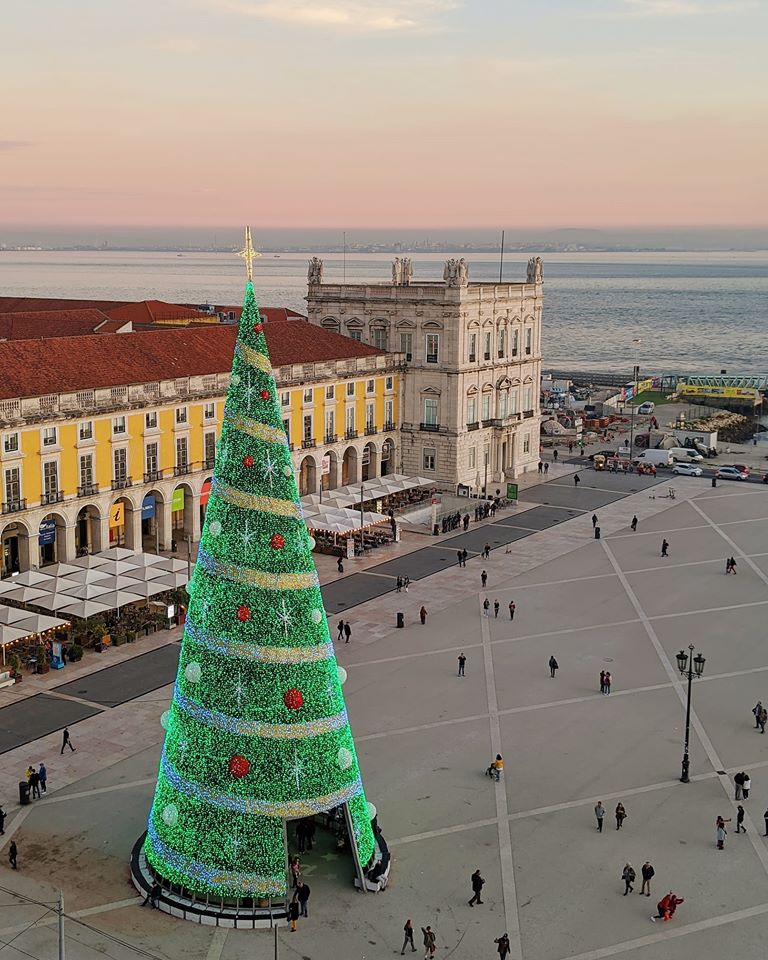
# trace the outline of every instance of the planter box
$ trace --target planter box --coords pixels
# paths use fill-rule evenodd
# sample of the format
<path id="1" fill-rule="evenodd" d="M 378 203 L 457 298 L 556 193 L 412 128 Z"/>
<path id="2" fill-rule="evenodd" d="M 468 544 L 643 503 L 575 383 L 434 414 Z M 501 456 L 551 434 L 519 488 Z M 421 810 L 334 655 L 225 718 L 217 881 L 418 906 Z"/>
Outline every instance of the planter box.
<path id="1" fill-rule="evenodd" d="M 36 673 L 40 674 L 44 674 L 50 671 L 50 665 L 46 663 L 46 664 L 37 663 L 36 668 Z"/>

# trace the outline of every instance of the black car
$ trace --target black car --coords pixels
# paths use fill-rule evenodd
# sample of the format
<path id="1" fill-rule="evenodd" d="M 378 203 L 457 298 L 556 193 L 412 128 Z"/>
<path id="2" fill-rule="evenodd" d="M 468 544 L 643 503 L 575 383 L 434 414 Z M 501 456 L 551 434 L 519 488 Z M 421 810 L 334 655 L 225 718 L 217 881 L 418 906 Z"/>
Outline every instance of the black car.
<path id="1" fill-rule="evenodd" d="M 593 461 L 596 456 L 604 456 L 606 459 L 614 457 L 618 454 L 617 453 L 616 449 L 605 449 L 589 455 L 588 460 Z"/>

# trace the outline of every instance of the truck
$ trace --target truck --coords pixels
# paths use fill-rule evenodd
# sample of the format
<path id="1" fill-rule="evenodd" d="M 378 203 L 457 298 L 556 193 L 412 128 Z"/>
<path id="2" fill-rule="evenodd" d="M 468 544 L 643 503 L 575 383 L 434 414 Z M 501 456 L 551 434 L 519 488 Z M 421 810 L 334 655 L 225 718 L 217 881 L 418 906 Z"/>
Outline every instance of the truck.
<path id="1" fill-rule="evenodd" d="M 674 461 L 671 451 L 666 450 L 650 449 L 644 451 L 633 458 L 633 465 L 644 464 L 651 464 L 657 467 L 673 467 Z"/>

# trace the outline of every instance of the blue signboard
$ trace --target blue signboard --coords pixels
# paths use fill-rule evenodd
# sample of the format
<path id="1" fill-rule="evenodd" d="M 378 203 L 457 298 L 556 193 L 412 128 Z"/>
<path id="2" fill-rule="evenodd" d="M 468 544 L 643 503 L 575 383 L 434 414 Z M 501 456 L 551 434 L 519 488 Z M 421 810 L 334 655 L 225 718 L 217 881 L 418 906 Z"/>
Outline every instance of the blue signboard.
<path id="1" fill-rule="evenodd" d="M 145 496 L 142 503 L 142 520 L 149 519 L 155 516 L 155 511 L 156 507 L 154 495 L 148 494 L 150 495 Z"/>
<path id="2" fill-rule="evenodd" d="M 52 519 L 42 520 L 39 526 L 39 546 L 53 545 L 56 541 L 56 522 Z"/>

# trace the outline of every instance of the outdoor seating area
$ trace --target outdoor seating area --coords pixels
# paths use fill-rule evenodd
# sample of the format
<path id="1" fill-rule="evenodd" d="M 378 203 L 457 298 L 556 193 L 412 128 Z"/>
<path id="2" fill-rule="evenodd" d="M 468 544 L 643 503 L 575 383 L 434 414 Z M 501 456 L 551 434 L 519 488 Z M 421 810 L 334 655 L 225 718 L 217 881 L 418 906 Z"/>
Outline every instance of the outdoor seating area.
<path id="1" fill-rule="evenodd" d="M 2 656 L 2 666 L 0 670 L 0 688 L 12 685 L 16 682 L 16 670 L 20 670 L 22 665 L 34 670 L 39 663 L 50 660 L 51 665 L 56 666 L 61 659 L 62 642 L 70 626 L 68 621 L 0 604 L 0 645 Z M 41 648 L 47 652 L 41 656 Z M 56 653 L 58 658 L 55 664 Z"/>

